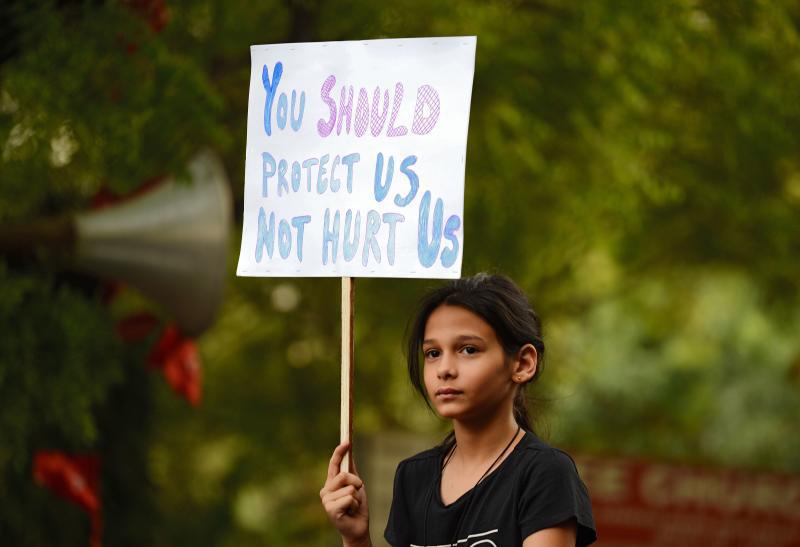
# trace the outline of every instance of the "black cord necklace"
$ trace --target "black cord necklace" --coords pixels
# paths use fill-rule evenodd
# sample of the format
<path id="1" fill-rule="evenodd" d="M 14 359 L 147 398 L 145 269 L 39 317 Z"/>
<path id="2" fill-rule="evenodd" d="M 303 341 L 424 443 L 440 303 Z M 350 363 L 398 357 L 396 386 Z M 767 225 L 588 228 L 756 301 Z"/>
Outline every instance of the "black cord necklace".
<path id="1" fill-rule="evenodd" d="M 479 485 L 490 472 L 498 462 L 506 453 L 513 443 L 522 428 L 518 424 L 518 429 L 503 450 L 481 476 L 469 492 L 466 506 L 459 516 L 450 545 L 452 545 L 456 542 L 462 523 L 472 504 L 475 491 Z M 440 483 L 444 469 L 452 458 L 457 448 L 457 442 L 454 442 L 453 446 L 446 457 L 439 471 L 439 480 L 434 480 L 427 497 L 424 519 L 424 545 L 427 545 L 427 520 L 434 489 Z"/>

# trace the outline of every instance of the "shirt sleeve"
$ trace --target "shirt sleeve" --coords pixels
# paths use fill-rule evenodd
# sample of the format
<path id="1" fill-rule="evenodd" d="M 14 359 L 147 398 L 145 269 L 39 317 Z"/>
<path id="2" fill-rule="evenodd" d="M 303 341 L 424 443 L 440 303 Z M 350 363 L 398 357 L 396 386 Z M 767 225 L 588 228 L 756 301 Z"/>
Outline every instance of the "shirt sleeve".
<path id="1" fill-rule="evenodd" d="M 540 530 L 552 527 L 573 519 L 577 526 L 577 546 L 589 545 L 597 539 L 588 491 L 579 476 L 574 462 L 569 455 L 557 449 L 539 451 L 524 474 L 519 510 L 519 519 L 521 535 L 523 539 Z"/>

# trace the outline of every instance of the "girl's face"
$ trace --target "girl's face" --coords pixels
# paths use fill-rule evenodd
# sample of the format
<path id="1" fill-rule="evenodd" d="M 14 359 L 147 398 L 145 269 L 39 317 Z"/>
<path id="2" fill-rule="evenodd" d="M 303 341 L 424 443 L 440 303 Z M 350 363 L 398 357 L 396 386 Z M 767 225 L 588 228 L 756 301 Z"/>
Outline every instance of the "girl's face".
<path id="1" fill-rule="evenodd" d="M 458 306 L 441 305 L 432 312 L 426 324 L 423 343 L 424 363 L 424 380 L 428 395 L 435 409 L 442 417 L 464 421 L 483 421 L 499 412 L 509 412 L 512 405 L 515 388 L 512 378 L 512 368 L 492 327 L 478 315 Z"/>

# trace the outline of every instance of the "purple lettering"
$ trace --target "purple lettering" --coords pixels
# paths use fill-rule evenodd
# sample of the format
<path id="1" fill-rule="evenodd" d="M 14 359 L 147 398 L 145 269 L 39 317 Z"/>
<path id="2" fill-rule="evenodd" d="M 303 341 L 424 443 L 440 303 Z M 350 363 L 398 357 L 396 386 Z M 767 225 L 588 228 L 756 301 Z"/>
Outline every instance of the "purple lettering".
<path id="1" fill-rule="evenodd" d="M 394 124 L 401 105 L 404 93 L 402 83 L 397 82 L 395 88 L 395 94 L 392 113 L 387 133 L 387 136 L 391 137 L 398 136 L 404 136 L 407 132 L 407 128 L 402 125 L 394 127 Z"/>
<path id="2" fill-rule="evenodd" d="M 320 118 L 317 125 L 318 133 L 321 137 L 327 137 L 332 132 L 336 118 L 336 102 L 330 97 L 329 93 L 335 84 L 336 80 L 335 75 L 330 75 L 321 86 L 321 98 L 328 106 L 330 110 L 330 119 L 326 122 Z"/>
<path id="3" fill-rule="evenodd" d="M 440 110 L 440 104 L 438 92 L 431 86 L 424 84 L 418 90 L 415 111 L 412 127 L 412 132 L 419 135 L 427 134 L 431 131 L 437 122 Z M 424 116 L 424 108 L 427 104 L 429 111 L 428 116 Z"/>
<path id="4" fill-rule="evenodd" d="M 378 110 L 380 97 L 380 89 L 377 85 L 373 94 L 371 118 L 371 134 L 374 136 L 378 136 L 383 129 L 388 111 L 389 103 L 389 94 L 388 89 L 384 91 L 383 108 L 382 114 L 378 114 Z"/>
<path id="5" fill-rule="evenodd" d="M 352 110 L 353 102 L 353 86 L 343 86 L 340 93 L 339 114 L 337 129 L 337 135 L 341 134 L 342 125 L 345 118 L 347 118 L 346 127 L 346 134 L 349 134 L 351 125 Z M 347 99 L 345 98 L 347 91 Z"/>
<path id="6" fill-rule="evenodd" d="M 363 136 L 366 131 L 368 123 L 369 114 L 368 97 L 366 89 L 362 87 L 359 92 L 358 102 L 357 102 L 354 127 L 356 136 L 359 137 Z"/>

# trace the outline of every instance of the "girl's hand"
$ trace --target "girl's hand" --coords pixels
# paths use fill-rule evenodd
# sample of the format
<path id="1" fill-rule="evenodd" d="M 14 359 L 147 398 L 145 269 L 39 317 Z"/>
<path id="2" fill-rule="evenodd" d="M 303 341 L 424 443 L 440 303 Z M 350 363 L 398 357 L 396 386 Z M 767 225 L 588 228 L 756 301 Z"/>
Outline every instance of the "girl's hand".
<path id="1" fill-rule="evenodd" d="M 329 519 L 341 535 L 345 545 L 371 546 L 368 525 L 368 511 L 366 493 L 359 475 L 341 471 L 340 467 L 343 457 L 349 448 L 349 443 L 341 443 L 334 451 L 330 461 L 326 483 L 320 492 L 321 500 Z"/>

